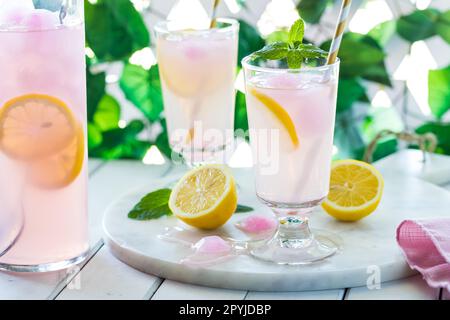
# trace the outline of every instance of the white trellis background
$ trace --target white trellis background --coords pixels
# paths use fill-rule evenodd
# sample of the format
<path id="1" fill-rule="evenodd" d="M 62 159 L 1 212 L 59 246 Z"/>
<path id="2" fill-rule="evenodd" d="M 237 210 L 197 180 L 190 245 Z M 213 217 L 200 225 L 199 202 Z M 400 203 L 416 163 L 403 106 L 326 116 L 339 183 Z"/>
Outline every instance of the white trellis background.
<path id="1" fill-rule="evenodd" d="M 368 95 L 374 108 L 391 109 L 390 115 L 397 120 L 399 128 L 413 128 L 427 119 L 431 119 L 428 101 L 428 70 L 440 68 L 450 65 L 450 46 L 437 36 L 421 41 L 415 42 L 410 49 L 409 43 L 402 39 L 398 35 L 394 35 L 385 47 L 387 54 L 386 66 L 392 79 L 393 88 L 368 82 Z M 262 34 L 266 35 L 280 28 L 287 27 L 299 17 L 295 8 L 297 1 L 291 0 L 245 0 L 246 8 L 241 8 L 238 4 L 239 0 L 222 0 L 218 10 L 218 16 L 227 16 L 238 17 L 257 27 Z M 382 22 L 400 17 L 417 9 L 432 7 L 441 10 L 450 10 L 450 0 L 353 0 L 348 30 L 365 34 L 372 28 Z M 173 19 L 207 19 L 211 11 L 213 0 L 132 0 L 137 9 L 142 12 L 150 30 L 156 22 L 169 17 Z M 341 1 L 335 1 L 334 5 L 328 7 L 319 24 L 307 26 L 306 37 L 317 43 L 321 42 L 332 37 Z M 109 88 L 123 105 L 121 125 L 125 125 L 130 119 L 141 117 L 140 113 L 127 102 L 120 90 L 117 90 L 117 81 L 121 65 L 111 67 L 107 80 L 110 84 Z M 147 48 L 135 53 L 129 61 L 147 68 L 156 62 L 152 48 Z M 237 166 L 251 166 L 249 146 L 240 145 L 231 164 Z M 144 159 L 145 163 L 157 164 L 165 161 L 156 148 L 152 148 Z M 406 104 L 409 109 L 406 118 L 402 110 Z M 238 78 L 237 83 L 238 90 L 242 79 Z"/>

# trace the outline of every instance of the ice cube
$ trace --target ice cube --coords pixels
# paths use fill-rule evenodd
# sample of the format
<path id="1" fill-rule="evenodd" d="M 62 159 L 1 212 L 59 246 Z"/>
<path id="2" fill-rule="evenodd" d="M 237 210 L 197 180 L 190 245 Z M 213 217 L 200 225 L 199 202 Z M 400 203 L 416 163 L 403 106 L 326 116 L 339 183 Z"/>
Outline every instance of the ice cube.
<path id="1" fill-rule="evenodd" d="M 0 0 L 0 26 L 15 26 L 19 25 L 24 17 L 34 10 L 34 6 L 33 5 L 32 0 L 26 1 L 28 0 L 18 1 L 4 0 Z"/>
<path id="2" fill-rule="evenodd" d="M 230 243 L 218 236 L 208 236 L 201 239 L 192 247 L 194 251 L 193 253 L 180 261 L 184 264 L 194 266 L 207 266 L 218 263 L 222 262 L 234 256 L 233 249 Z"/>
<path id="3" fill-rule="evenodd" d="M 182 47 L 183 52 L 187 59 L 188 59 L 192 61 L 200 61 L 206 57 L 207 53 L 207 48 L 199 44 L 194 44 L 190 42 L 192 41 L 186 40 L 185 40 Z"/>
<path id="4" fill-rule="evenodd" d="M 44 9 L 36 9 L 31 12 L 24 17 L 21 22 L 21 25 L 27 28 L 27 30 L 37 30 L 50 29 L 59 26 L 60 22 L 58 14 Z"/>
<path id="5" fill-rule="evenodd" d="M 278 74 L 267 78 L 265 81 L 267 86 L 271 88 L 290 89 L 298 88 L 298 87 L 302 85 L 302 81 L 298 74 L 282 73 L 283 74 Z"/>
<path id="6" fill-rule="evenodd" d="M 272 232 L 276 229 L 277 225 L 276 220 L 272 217 L 267 216 L 263 215 L 259 215 L 255 214 L 245 218 L 242 220 L 236 223 L 236 227 L 246 233 L 253 234 L 260 234 L 265 233 Z"/>
<path id="7" fill-rule="evenodd" d="M 208 236 L 201 239 L 194 245 L 194 249 L 195 249 L 197 253 L 204 254 L 225 254 L 230 253 L 232 249 L 230 244 L 218 236 Z"/>

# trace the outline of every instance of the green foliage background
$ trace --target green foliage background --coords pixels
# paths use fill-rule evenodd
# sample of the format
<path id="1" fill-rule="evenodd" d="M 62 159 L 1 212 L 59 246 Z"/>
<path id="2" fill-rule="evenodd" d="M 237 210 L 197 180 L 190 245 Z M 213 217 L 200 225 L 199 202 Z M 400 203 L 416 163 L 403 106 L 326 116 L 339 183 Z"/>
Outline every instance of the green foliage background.
<path id="1" fill-rule="evenodd" d="M 148 70 L 129 63 L 129 59 L 134 52 L 152 45 L 149 31 L 140 15 L 129 0 L 98 0 L 95 5 L 85 0 L 86 38 L 87 45 L 95 53 L 87 60 L 89 150 L 90 156 L 107 159 L 122 158 L 141 159 L 152 145 L 156 145 L 165 155 L 170 157 L 171 151 L 168 142 L 165 120 L 162 115 L 163 105 L 160 80 L 157 65 L 153 66 Z M 383 47 L 395 32 L 411 45 L 414 42 L 436 36 L 440 37 L 450 44 L 450 10 L 443 12 L 431 8 L 424 10 L 417 10 L 396 20 L 384 22 L 366 34 L 347 32 L 343 39 L 339 56 L 341 61 L 335 142 L 339 149 L 339 157 L 361 158 L 369 141 L 382 129 L 402 130 L 404 126 L 395 119 L 399 118 L 392 109 L 371 108 L 367 93 L 367 81 L 392 87 L 391 78 L 386 69 L 385 61 L 388 53 Z M 424 123 L 414 129 L 417 133 L 433 132 L 439 140 L 437 152 L 450 154 L 450 123 L 445 123 L 442 119 L 450 108 L 450 66 L 437 70 L 430 70 L 428 79 L 429 87 L 429 103 L 434 119 Z M 131 121 L 124 127 L 119 127 L 121 106 L 115 98 L 106 92 L 106 72 L 95 72 L 100 64 L 122 62 L 124 66 L 119 83 L 124 95 L 142 114 L 142 118 Z M 239 46 L 239 61 L 245 56 L 259 49 L 266 43 L 286 37 L 287 30 L 280 30 L 263 39 L 256 29 L 245 21 L 240 21 Z M 297 8 L 302 18 L 310 24 L 318 23 L 326 8 L 334 0 L 299 0 Z M 240 92 L 236 93 L 235 129 L 248 129 L 245 101 L 245 96 Z M 391 138 L 379 142 L 374 158 L 378 159 L 397 151 L 397 141 Z M 159 134 L 149 139 L 141 139 L 141 132 L 155 125 L 163 129 Z M 328 49 L 331 40 L 318 44 L 324 49 Z M 363 102 L 364 110 L 356 109 L 356 102 Z M 245 0 L 239 2 L 245 11 Z"/>

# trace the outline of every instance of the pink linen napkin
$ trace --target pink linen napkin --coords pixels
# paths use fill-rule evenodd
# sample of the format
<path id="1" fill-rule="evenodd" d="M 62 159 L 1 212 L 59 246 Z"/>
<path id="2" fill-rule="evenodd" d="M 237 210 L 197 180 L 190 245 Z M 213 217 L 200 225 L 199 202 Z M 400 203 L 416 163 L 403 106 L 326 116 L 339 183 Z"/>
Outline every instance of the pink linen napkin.
<path id="1" fill-rule="evenodd" d="M 428 285 L 435 288 L 442 287 L 450 291 L 450 219 L 446 218 L 406 220 L 401 223 L 397 229 L 397 241 L 404 253 L 407 261 L 411 268 L 418 270 L 423 276 Z"/>

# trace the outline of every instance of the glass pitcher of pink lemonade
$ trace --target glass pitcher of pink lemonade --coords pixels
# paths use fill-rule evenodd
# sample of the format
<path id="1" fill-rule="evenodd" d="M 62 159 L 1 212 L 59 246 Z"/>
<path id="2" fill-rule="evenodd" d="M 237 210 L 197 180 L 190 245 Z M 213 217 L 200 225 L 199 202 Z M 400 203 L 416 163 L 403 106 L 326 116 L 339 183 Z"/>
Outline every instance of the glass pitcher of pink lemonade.
<path id="1" fill-rule="evenodd" d="M 86 90 L 84 44 L 83 0 L 61 0 L 43 1 L 21 0 L 16 1 L 0 0 L 0 68 L 2 76 L 0 83 L 0 269 L 11 271 L 50 271 L 65 268 L 84 259 L 88 251 L 86 119 Z"/>

